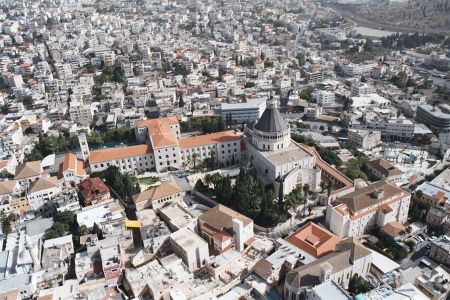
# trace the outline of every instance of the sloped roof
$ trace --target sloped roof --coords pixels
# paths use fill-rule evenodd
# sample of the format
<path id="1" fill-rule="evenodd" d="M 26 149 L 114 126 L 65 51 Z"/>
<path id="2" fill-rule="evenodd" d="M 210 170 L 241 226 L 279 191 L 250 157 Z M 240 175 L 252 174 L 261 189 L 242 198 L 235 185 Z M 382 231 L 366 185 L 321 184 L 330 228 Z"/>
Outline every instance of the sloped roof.
<path id="1" fill-rule="evenodd" d="M 60 170 L 60 175 L 62 178 L 62 173 L 69 170 L 75 172 L 76 176 L 84 176 L 86 173 L 84 167 L 84 163 L 82 159 L 78 159 L 75 153 L 70 152 L 65 154 L 61 169 Z"/>
<path id="2" fill-rule="evenodd" d="M 188 148 L 197 147 L 205 145 L 209 145 L 219 143 L 223 143 L 235 141 L 241 141 L 242 135 L 232 130 L 227 131 L 219 132 L 214 133 L 184 138 L 179 140 L 179 144 L 180 148 Z"/>
<path id="3" fill-rule="evenodd" d="M 100 178 L 96 177 L 92 178 L 89 178 L 79 183 L 77 186 L 84 199 L 88 200 L 108 193 L 110 192 L 109 188 L 106 185 Z"/>
<path id="4" fill-rule="evenodd" d="M 284 132 L 289 129 L 285 121 L 276 107 L 270 107 L 268 106 L 265 110 L 256 124 L 255 123 L 254 129 L 258 130 L 262 132 L 268 132 L 272 133 L 279 132 Z"/>
<path id="5" fill-rule="evenodd" d="M 198 217 L 201 220 L 211 226 L 221 231 L 224 229 L 233 229 L 233 219 L 237 218 L 241 220 L 245 226 L 251 223 L 252 221 L 251 219 L 223 205 L 219 204 L 209 210 Z"/>
<path id="6" fill-rule="evenodd" d="M 326 229 L 312 222 L 309 222 L 287 238 L 285 239 L 290 243 L 302 250 L 316 257 L 321 257 L 334 251 L 337 243 L 341 241 L 341 239 Z"/>
<path id="7" fill-rule="evenodd" d="M 175 117 L 167 117 L 163 118 L 154 119 L 146 120 L 141 120 L 135 125 L 139 128 L 146 127 L 151 140 L 152 146 L 155 148 L 159 148 L 173 146 L 177 145 L 177 139 L 172 130 L 171 125 L 178 124 L 178 119 Z"/>
<path id="8" fill-rule="evenodd" d="M 383 231 L 395 238 L 405 233 L 406 231 L 406 227 L 401 224 L 397 222 L 390 222 L 383 226 Z"/>
<path id="9" fill-rule="evenodd" d="M 57 177 L 51 177 L 47 178 L 39 178 L 37 181 L 33 182 L 28 191 L 28 193 L 32 193 L 53 188 L 59 187 L 59 183 L 58 182 Z"/>
<path id="10" fill-rule="evenodd" d="M 378 203 L 396 195 L 399 195 L 405 192 L 404 190 L 384 180 L 381 180 L 370 185 L 343 196 L 337 199 L 336 202 L 341 203 L 345 203 L 352 212 L 354 213 L 364 209 Z M 382 194 L 379 199 L 375 194 L 379 190 L 383 190 Z"/>
<path id="11" fill-rule="evenodd" d="M 152 148 L 151 145 L 147 145 L 138 145 L 125 147 L 113 148 L 109 148 L 90 152 L 89 161 L 92 164 L 118 159 L 131 157 L 144 155 L 152 152 Z"/>
<path id="12" fill-rule="evenodd" d="M 13 192 L 15 185 L 16 187 L 17 181 L 18 180 L 10 180 L 6 181 L 1 181 L 0 184 L 0 195 L 9 194 Z"/>
<path id="13" fill-rule="evenodd" d="M 368 165 L 375 169 L 386 177 L 403 174 L 403 172 L 399 169 L 392 165 L 390 162 L 383 158 L 377 158 L 367 162 Z"/>
<path id="14" fill-rule="evenodd" d="M 322 266 L 327 266 L 332 268 L 332 273 L 337 273 L 353 264 L 354 261 L 371 254 L 371 251 L 365 247 L 355 238 L 351 237 L 342 241 L 336 245 L 336 252 L 324 256 L 308 264 L 299 267 L 293 270 L 286 275 L 286 283 L 295 288 L 310 286 L 313 286 L 319 284 L 320 270 Z"/>
<path id="15" fill-rule="evenodd" d="M 179 193 L 182 191 L 175 183 L 168 183 L 145 191 L 133 196 L 133 199 L 135 203 L 141 202 L 144 201 L 153 201 Z"/>
<path id="16" fill-rule="evenodd" d="M 29 177 L 38 176 L 40 175 L 42 170 L 41 165 L 41 161 L 31 161 L 18 165 L 20 166 L 17 166 L 14 179 L 24 179 Z"/>

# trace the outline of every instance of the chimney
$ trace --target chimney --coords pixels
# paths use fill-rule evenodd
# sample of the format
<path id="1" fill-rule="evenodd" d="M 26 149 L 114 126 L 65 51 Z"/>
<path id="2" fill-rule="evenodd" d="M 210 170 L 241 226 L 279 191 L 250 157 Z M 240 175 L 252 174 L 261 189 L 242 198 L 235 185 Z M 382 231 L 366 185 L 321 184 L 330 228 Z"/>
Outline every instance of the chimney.
<path id="1" fill-rule="evenodd" d="M 242 252 L 244 249 L 243 224 L 242 220 L 235 218 L 234 217 L 233 222 L 234 239 L 235 245 L 235 249 L 240 252 Z"/>
<path id="2" fill-rule="evenodd" d="M 383 198 L 384 196 L 384 188 L 379 188 L 375 190 L 373 194 L 374 194 L 375 198 L 379 200 Z"/>

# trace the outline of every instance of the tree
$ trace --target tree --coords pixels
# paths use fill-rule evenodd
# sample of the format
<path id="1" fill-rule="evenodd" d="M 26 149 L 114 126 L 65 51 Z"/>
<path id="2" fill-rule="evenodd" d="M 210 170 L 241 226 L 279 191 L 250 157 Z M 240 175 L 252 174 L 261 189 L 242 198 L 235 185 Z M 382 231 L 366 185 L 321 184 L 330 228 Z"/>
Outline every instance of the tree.
<path id="1" fill-rule="evenodd" d="M 208 188 L 205 184 L 201 179 L 198 179 L 195 185 L 194 190 L 198 191 L 199 192 L 205 192 Z"/>
<path id="2" fill-rule="evenodd" d="M 196 166 L 199 155 L 197 153 L 193 153 L 190 157 L 190 161 L 191 160 L 193 165 L 193 169 L 196 169 Z"/>
<path id="3" fill-rule="evenodd" d="M 361 277 L 357 274 L 354 274 L 349 283 L 349 285 L 348 289 L 351 294 L 356 295 L 361 293 L 365 293 L 369 292 L 372 288 L 372 287 L 368 281 Z"/>
<path id="4" fill-rule="evenodd" d="M 90 233 L 89 230 L 86 225 L 81 225 L 80 228 L 80 236 L 87 235 Z"/>
<path id="5" fill-rule="evenodd" d="M 10 111 L 11 104 L 9 103 L 4 103 L 6 104 L 2 105 L 0 109 L 1 113 L 5 115 L 9 113 Z"/>
<path id="6" fill-rule="evenodd" d="M 305 210 L 308 203 L 308 194 L 310 190 L 310 188 L 309 184 L 305 184 L 303 185 L 304 199 L 304 212 L 302 213 L 305 213 Z"/>
<path id="7" fill-rule="evenodd" d="M 0 178 L 3 179 L 13 179 L 14 177 L 15 176 L 7 171 L 9 170 L 4 169 L 0 171 Z"/>
<path id="8" fill-rule="evenodd" d="M 52 226 L 45 234 L 43 238 L 44 240 L 56 238 L 66 235 L 69 230 L 70 229 L 68 225 L 63 223 L 58 222 L 54 222 Z"/>
<path id="9" fill-rule="evenodd" d="M 5 236 L 9 235 L 12 231 L 11 224 L 11 220 L 8 214 L 7 216 L 2 210 L 0 213 L 0 219 L 2 232 L 4 236 Z"/>
<path id="10" fill-rule="evenodd" d="M 126 201 L 130 202 L 133 195 L 140 193 L 140 189 L 137 178 L 133 175 L 126 173 L 122 174 L 117 166 L 109 166 L 106 170 L 99 172 L 95 172 L 91 174 L 90 178 L 98 177 L 102 178 L 118 195 Z"/>

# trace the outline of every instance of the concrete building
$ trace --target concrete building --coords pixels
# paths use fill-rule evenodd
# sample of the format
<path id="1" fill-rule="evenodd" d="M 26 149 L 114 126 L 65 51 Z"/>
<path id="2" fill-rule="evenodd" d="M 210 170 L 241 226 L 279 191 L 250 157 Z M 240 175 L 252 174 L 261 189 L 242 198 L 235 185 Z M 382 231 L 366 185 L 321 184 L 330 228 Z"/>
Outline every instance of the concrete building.
<path id="1" fill-rule="evenodd" d="M 450 107 L 447 105 L 433 106 L 426 104 L 422 104 L 417 106 L 417 110 L 416 117 L 417 121 L 422 123 L 432 130 L 434 133 L 438 132 L 448 130 L 450 129 Z"/>
<path id="2" fill-rule="evenodd" d="M 175 232 L 170 235 L 170 241 L 171 247 L 176 254 L 181 257 L 184 263 L 188 268 L 189 270 L 194 271 L 202 267 L 209 256 L 208 244 L 205 241 L 192 231 L 189 229 L 185 228 L 179 230 Z"/>
<path id="3" fill-rule="evenodd" d="M 176 183 L 167 183 L 162 185 L 152 188 L 133 196 L 133 200 L 136 206 L 137 211 L 147 208 L 151 208 L 156 211 L 158 211 L 163 207 L 171 203 L 176 204 L 183 205 L 184 192 L 180 189 Z"/>
<path id="4" fill-rule="evenodd" d="M 240 214 L 225 206 L 221 205 L 217 205 L 198 217 L 198 234 L 206 240 L 215 253 L 221 253 L 233 247 L 240 252 L 244 251 L 244 249 L 252 244 L 254 240 L 253 233 L 253 221 L 245 216 Z"/>
<path id="5" fill-rule="evenodd" d="M 69 112 L 70 120 L 83 126 L 90 126 L 92 122 L 93 118 L 93 112 L 92 112 L 90 104 L 86 104 L 78 101 L 72 101 L 70 104 Z"/>
<path id="6" fill-rule="evenodd" d="M 425 182 L 416 188 L 416 200 L 428 205 L 433 206 L 439 206 L 450 212 L 450 169 L 447 169 L 437 176 L 430 182 Z M 421 191 L 421 194 L 417 193 L 417 191 Z"/>
<path id="7" fill-rule="evenodd" d="M 445 235 L 431 242 L 431 247 L 429 257 L 435 261 L 439 263 L 443 264 L 449 267 L 450 265 L 450 236 L 446 235 Z"/>
<path id="8" fill-rule="evenodd" d="M 344 240 L 336 245 L 336 251 L 312 262 L 299 267 L 291 271 L 286 275 L 284 291 L 284 299 L 291 300 L 298 300 L 305 299 L 305 297 L 314 286 L 328 282 L 333 281 L 345 289 L 347 289 L 351 277 L 356 274 L 360 276 L 364 277 L 368 274 L 372 259 L 372 252 L 361 244 L 358 240 L 352 237 Z"/>
<path id="9" fill-rule="evenodd" d="M 316 103 L 321 106 L 324 107 L 333 106 L 331 105 L 335 104 L 335 93 L 333 92 L 327 91 L 315 90 L 312 94 L 312 96 Z"/>
<path id="10" fill-rule="evenodd" d="M 27 198 L 30 208 L 34 211 L 45 212 L 47 206 L 52 199 L 54 195 L 58 194 L 62 190 L 56 177 L 51 177 L 49 178 L 40 178 L 36 181 L 31 184 L 28 190 L 27 194 Z"/>
<path id="11" fill-rule="evenodd" d="M 218 107 L 214 109 L 214 113 L 220 115 L 225 122 L 227 116 L 231 116 L 231 120 L 233 124 L 240 124 L 243 122 L 250 123 L 255 121 L 259 119 L 264 111 L 266 107 L 266 98 L 259 98 L 261 99 L 249 100 L 244 103 L 221 103 Z"/>
<path id="12" fill-rule="evenodd" d="M 378 147 L 381 143 L 381 132 L 379 131 L 361 130 L 353 129 L 349 129 L 348 132 L 348 141 L 352 144 L 359 148 L 361 148 L 365 150 L 371 150 L 374 148 Z"/>
<path id="13" fill-rule="evenodd" d="M 397 183 L 402 181 L 403 177 L 403 172 L 399 169 L 394 166 L 384 158 L 378 158 L 370 160 L 366 163 L 366 167 L 371 174 L 378 180 L 385 180 L 391 183 Z"/>
<path id="14" fill-rule="evenodd" d="M 353 236 L 359 236 L 369 232 L 376 225 L 382 228 L 389 224 L 402 224 L 406 222 L 411 198 L 410 194 L 395 185 L 384 180 L 382 180 L 338 198 L 327 206 L 326 218 L 329 223 L 330 230 L 338 236 L 343 238 Z"/>
<path id="15" fill-rule="evenodd" d="M 450 275 L 441 265 L 432 269 L 430 273 L 426 272 L 417 277 L 414 284 L 417 286 L 420 291 L 426 295 L 429 299 L 434 300 L 445 300 L 449 294 L 450 290 Z"/>

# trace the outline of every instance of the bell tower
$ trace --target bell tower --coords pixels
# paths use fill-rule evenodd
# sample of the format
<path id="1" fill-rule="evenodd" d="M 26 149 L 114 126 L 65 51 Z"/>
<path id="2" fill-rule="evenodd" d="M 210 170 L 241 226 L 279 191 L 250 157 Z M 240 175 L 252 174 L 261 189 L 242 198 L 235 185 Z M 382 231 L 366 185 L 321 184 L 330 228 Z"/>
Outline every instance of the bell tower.
<path id="1" fill-rule="evenodd" d="M 78 137 L 79 142 L 82 155 L 83 160 L 86 161 L 89 157 L 90 152 L 89 147 L 86 136 L 87 135 L 83 132 L 79 134 Z"/>

